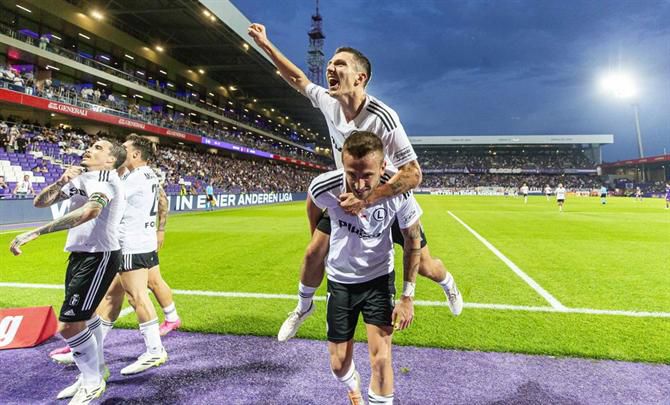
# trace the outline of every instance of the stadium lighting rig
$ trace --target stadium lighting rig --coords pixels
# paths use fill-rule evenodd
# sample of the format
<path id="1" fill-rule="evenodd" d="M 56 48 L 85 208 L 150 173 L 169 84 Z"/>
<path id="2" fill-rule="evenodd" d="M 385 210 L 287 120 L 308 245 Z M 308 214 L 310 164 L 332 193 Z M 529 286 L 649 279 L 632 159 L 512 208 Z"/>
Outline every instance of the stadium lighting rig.
<path id="1" fill-rule="evenodd" d="M 91 16 L 92 17 L 97 20 L 100 21 L 104 19 L 104 16 L 100 11 L 96 10 L 92 10 L 90 14 Z"/>
<path id="2" fill-rule="evenodd" d="M 616 98 L 630 101 L 634 111 L 636 131 L 638 145 L 639 157 L 644 159 L 644 153 L 643 149 L 639 118 L 639 106 L 637 101 L 639 92 L 635 80 L 631 74 L 618 70 L 609 72 L 603 75 L 599 83 L 602 90 L 607 94 Z"/>

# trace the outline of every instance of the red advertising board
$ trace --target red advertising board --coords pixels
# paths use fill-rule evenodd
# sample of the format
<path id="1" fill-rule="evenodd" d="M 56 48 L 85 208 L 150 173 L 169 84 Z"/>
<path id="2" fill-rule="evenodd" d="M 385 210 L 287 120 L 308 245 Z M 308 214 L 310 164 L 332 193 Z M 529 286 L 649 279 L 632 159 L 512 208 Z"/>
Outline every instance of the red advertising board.
<path id="1" fill-rule="evenodd" d="M 0 309 L 0 350 L 6 349 L 32 347 L 43 342 L 51 337 L 56 333 L 57 327 L 57 322 L 52 307 L 47 306 L 43 307 L 13 308 Z"/>

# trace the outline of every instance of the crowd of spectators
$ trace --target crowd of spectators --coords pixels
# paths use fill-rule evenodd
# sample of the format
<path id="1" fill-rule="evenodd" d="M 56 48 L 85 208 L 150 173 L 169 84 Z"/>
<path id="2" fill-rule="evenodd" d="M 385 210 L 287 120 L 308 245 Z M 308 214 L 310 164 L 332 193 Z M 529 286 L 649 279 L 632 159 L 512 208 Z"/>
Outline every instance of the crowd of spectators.
<path id="1" fill-rule="evenodd" d="M 443 188 L 466 189 L 474 189 L 478 187 L 490 187 L 513 188 L 517 189 L 525 183 L 532 189 L 541 190 L 547 185 L 554 188 L 561 182 L 566 189 L 572 190 L 587 189 L 593 189 L 601 186 L 602 184 L 600 177 L 593 175 L 534 175 L 512 174 L 494 174 L 485 173 L 481 174 L 424 174 L 421 186 L 421 188 Z"/>
<path id="2" fill-rule="evenodd" d="M 158 158 L 150 164 L 164 174 L 166 188 L 183 193 L 202 193 L 209 183 L 219 192 L 304 192 L 313 178 L 317 176 L 320 172 L 268 159 L 255 159 L 235 158 L 214 154 L 188 145 L 168 145 L 164 144 L 159 147 Z M 0 145 L 7 153 L 16 153 L 39 152 L 63 164 L 77 163 L 88 146 L 106 133 L 89 134 L 82 130 L 65 126 L 60 126 L 53 128 L 43 127 L 25 122 L 4 121 L 0 116 Z M 38 176 L 48 170 L 45 165 L 38 164 L 28 169 Z M 49 150 L 56 150 L 53 156 L 49 156 Z M 51 144 L 51 148 L 44 147 Z"/>
<path id="3" fill-rule="evenodd" d="M 579 149 L 530 148 L 526 149 L 512 148 L 508 149 L 502 148 L 492 150 L 477 148 L 463 148 L 459 149 L 453 148 L 443 149 L 417 149 L 417 153 L 422 169 L 493 168 L 561 169 L 568 168 L 595 168 L 595 164 Z"/>
<path id="4" fill-rule="evenodd" d="M 248 110 L 239 110 L 231 107 L 220 108 L 198 105 L 236 121 L 268 132 L 284 140 L 282 141 L 260 135 L 226 123 L 217 121 L 210 117 L 197 120 L 191 114 L 177 111 L 173 108 L 145 105 L 141 98 L 133 96 L 129 98 L 125 95 L 115 94 L 98 84 L 94 85 L 89 83 L 79 84 L 67 83 L 49 78 L 42 80 L 35 80 L 31 71 L 20 72 L 9 65 L 0 69 L 0 82 L 9 84 L 11 88 L 28 94 L 111 114 L 120 115 L 159 126 L 225 141 L 285 156 L 299 159 L 322 165 L 332 164 L 332 160 L 326 157 L 296 146 L 288 145 L 287 140 L 305 146 L 307 144 L 299 139 L 296 132 L 277 133 L 272 127 L 272 123 Z M 190 102 L 192 97 L 184 96 Z"/>

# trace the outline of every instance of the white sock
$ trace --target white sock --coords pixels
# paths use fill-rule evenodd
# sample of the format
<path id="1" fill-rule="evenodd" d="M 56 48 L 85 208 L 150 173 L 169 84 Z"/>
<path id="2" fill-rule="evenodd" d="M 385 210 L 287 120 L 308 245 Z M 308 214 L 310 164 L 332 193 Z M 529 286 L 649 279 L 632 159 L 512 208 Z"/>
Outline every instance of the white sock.
<path id="1" fill-rule="evenodd" d="M 454 284 L 454 280 L 452 275 L 448 272 L 446 272 L 446 276 L 444 280 L 440 282 L 439 283 L 445 291 L 452 289 Z"/>
<path id="2" fill-rule="evenodd" d="M 347 372 L 343 377 L 339 377 L 333 373 L 333 375 L 337 380 L 346 385 L 349 391 L 359 391 L 360 389 L 359 384 L 355 377 L 356 371 L 354 362 L 352 361 L 350 368 Z M 332 373 L 332 368 L 331 371 Z"/>
<path id="3" fill-rule="evenodd" d="M 168 306 L 163 308 L 163 311 L 165 315 L 165 320 L 169 322 L 175 322 L 179 320 L 179 318 L 174 302 Z"/>
<path id="4" fill-rule="evenodd" d="M 370 387 L 368 390 L 368 402 L 370 405 L 375 404 L 393 404 L 394 397 L 393 393 L 390 394 L 385 396 L 379 395 L 374 393 Z"/>
<path id="5" fill-rule="evenodd" d="M 158 320 L 159 319 L 155 318 L 154 319 L 139 325 L 140 332 L 144 339 L 147 350 L 148 353 L 155 354 L 159 353 L 164 349 L 160 338 Z"/>
<path id="6" fill-rule="evenodd" d="M 96 340 L 96 344 L 98 360 L 99 373 L 102 375 L 104 371 L 105 364 L 103 347 L 104 345 L 104 338 L 102 329 L 101 324 L 101 319 L 96 313 L 92 318 L 87 321 L 86 320 L 86 324 Z"/>
<path id="7" fill-rule="evenodd" d="M 114 321 L 108 321 L 103 318 L 100 318 L 101 320 L 102 342 L 104 346 L 104 340 L 109 332 L 110 332 L 114 325 Z"/>
<path id="8" fill-rule="evenodd" d="M 317 288 L 307 286 L 300 282 L 299 285 L 299 300 L 298 305 L 296 309 L 301 313 L 305 312 L 309 309 L 312 304 L 313 297 Z"/>
<path id="9" fill-rule="evenodd" d="M 99 372 L 99 365 L 96 338 L 88 328 L 74 336 L 66 340 L 72 351 L 74 360 L 82 375 L 84 385 L 89 386 L 96 386 L 101 383 L 102 376 Z"/>

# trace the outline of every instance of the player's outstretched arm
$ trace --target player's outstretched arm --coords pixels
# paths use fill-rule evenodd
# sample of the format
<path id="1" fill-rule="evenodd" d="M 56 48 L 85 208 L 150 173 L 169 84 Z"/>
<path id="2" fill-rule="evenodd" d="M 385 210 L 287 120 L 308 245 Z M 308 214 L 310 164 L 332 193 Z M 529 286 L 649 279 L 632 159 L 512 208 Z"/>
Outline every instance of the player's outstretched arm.
<path id="1" fill-rule="evenodd" d="M 78 166 L 72 166 L 66 169 L 66 170 L 56 182 L 42 190 L 34 199 L 33 203 L 35 207 L 42 208 L 48 207 L 57 202 L 59 202 L 69 198 L 69 196 L 62 192 L 61 189 L 74 178 L 83 172 L 83 168 Z"/>
<path id="2" fill-rule="evenodd" d="M 82 224 L 95 218 L 99 215 L 102 209 L 107 205 L 108 201 L 107 197 L 99 193 L 93 193 L 87 203 L 81 207 L 63 216 L 40 227 L 17 236 L 10 244 L 10 250 L 16 257 L 22 253 L 20 247 L 23 245 L 35 239 L 41 235 L 55 232 L 72 228 Z"/>
<path id="3" fill-rule="evenodd" d="M 306 87 L 310 82 L 306 75 L 282 53 L 277 49 L 267 37 L 266 29 L 264 25 L 256 23 L 252 23 L 248 29 L 248 34 L 263 51 L 267 54 L 277 67 L 282 78 L 290 85 L 304 95 L 306 95 Z"/>
<path id="4" fill-rule="evenodd" d="M 393 322 L 396 329 L 401 330 L 409 327 L 413 320 L 414 315 L 413 304 L 415 284 L 420 262 L 421 250 L 421 236 L 420 221 L 417 221 L 407 229 L 400 229 L 404 237 L 403 256 L 403 292 L 400 299 L 393 312 Z"/>
<path id="5" fill-rule="evenodd" d="M 163 188 L 159 186 L 158 208 L 158 212 L 157 245 L 157 250 L 160 250 L 162 248 L 164 241 L 164 235 L 169 209 L 169 203 L 165 192 Z"/>

